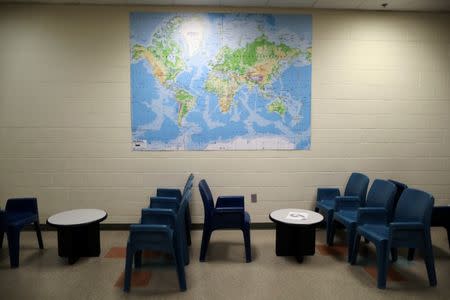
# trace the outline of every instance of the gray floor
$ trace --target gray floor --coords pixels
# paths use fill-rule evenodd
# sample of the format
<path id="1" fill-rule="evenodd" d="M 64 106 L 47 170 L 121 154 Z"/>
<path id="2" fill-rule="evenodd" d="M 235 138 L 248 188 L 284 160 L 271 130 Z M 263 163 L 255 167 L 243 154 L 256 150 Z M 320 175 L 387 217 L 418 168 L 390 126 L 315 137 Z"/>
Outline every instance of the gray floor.
<path id="1" fill-rule="evenodd" d="M 365 269 L 375 266 L 375 255 L 372 245 L 362 246 L 357 266 L 351 266 L 345 262 L 345 257 L 338 250 L 344 247 L 328 248 L 324 246 L 324 230 L 318 230 L 316 256 L 305 258 L 304 264 L 298 264 L 293 258 L 277 257 L 274 252 L 275 230 L 252 230 L 253 263 L 244 263 L 244 251 L 242 235 L 239 231 L 218 231 L 213 234 L 206 263 L 198 262 L 201 231 L 194 231 L 191 252 L 191 262 L 186 268 L 188 290 L 182 293 L 178 291 L 178 285 L 174 268 L 150 263 L 148 259 L 144 261 L 143 271 L 151 274 L 149 284 L 143 287 L 132 287 L 131 292 L 125 295 L 120 288 L 115 286 L 124 269 L 124 258 L 105 258 L 112 247 L 125 247 L 128 232 L 120 231 L 101 231 L 102 254 L 97 258 L 81 258 L 75 265 L 67 265 L 67 261 L 57 256 L 56 231 L 43 232 L 45 250 L 37 249 L 37 241 L 33 232 L 24 232 L 21 237 L 20 268 L 10 270 L 6 239 L 0 253 L 0 299 L 115 299 L 128 298 L 215 299 L 379 299 L 389 297 L 389 299 L 450 299 L 450 251 L 444 229 L 434 227 L 432 231 L 438 286 L 433 288 L 429 287 L 423 260 L 419 258 L 412 262 L 406 260 L 403 251 L 393 268 L 400 277 L 388 281 L 386 290 L 376 289 L 376 281 Z M 337 239 L 343 239 L 345 235 L 339 234 Z"/>

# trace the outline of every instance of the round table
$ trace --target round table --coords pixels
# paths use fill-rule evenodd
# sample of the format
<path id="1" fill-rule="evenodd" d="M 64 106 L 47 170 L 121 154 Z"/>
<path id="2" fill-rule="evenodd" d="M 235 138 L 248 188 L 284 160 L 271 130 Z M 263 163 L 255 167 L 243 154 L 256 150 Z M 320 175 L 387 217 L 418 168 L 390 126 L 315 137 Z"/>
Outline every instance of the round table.
<path id="1" fill-rule="evenodd" d="M 74 210 L 64 211 L 51 216 L 47 220 L 47 224 L 56 227 L 58 234 L 58 255 L 61 257 L 67 257 L 69 264 L 73 264 L 81 257 L 85 257 L 100 256 L 100 236 L 99 223 L 107 218 L 107 214 L 104 210 L 96 209 L 76 209 Z"/>
<path id="2" fill-rule="evenodd" d="M 323 216 L 320 214 L 309 210 L 288 208 L 276 210 L 270 213 L 269 217 L 276 225 L 276 256 L 295 256 L 299 263 L 303 262 L 304 256 L 310 255 L 314 255 L 315 251 L 315 237 L 316 225 L 323 220 Z"/>

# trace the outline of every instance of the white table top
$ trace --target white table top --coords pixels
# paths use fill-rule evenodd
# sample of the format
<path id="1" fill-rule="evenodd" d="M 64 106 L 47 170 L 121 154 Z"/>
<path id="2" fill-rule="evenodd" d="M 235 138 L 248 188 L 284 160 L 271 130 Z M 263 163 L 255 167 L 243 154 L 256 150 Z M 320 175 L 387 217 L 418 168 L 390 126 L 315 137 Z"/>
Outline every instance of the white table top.
<path id="1" fill-rule="evenodd" d="M 283 209 L 276 210 L 270 213 L 270 218 L 276 221 L 281 222 L 287 224 L 309 225 L 318 223 L 323 220 L 323 216 L 320 214 L 310 210 L 289 208 Z"/>
<path id="2" fill-rule="evenodd" d="M 56 214 L 49 217 L 47 221 L 49 224 L 58 226 L 58 225 L 62 226 L 79 225 L 90 223 L 101 220 L 105 218 L 107 214 L 104 210 L 96 209 L 76 209 L 74 210 L 70 210 L 61 212 Z"/>

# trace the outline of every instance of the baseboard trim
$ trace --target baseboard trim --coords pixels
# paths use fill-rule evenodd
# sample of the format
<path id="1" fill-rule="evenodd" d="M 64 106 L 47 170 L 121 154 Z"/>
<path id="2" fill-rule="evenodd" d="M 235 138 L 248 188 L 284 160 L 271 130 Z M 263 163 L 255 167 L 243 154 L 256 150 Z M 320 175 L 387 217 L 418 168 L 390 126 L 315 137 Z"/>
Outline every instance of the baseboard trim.
<path id="1" fill-rule="evenodd" d="M 131 223 L 107 223 L 105 224 L 100 224 L 100 230 L 102 230 L 106 231 L 111 230 L 124 231 L 129 230 Z M 264 229 L 275 229 L 275 225 L 274 223 L 270 223 L 266 222 L 268 223 L 252 223 L 251 225 L 251 229 L 255 230 Z M 56 228 L 47 224 L 41 224 L 40 226 L 42 231 L 56 231 Z M 192 225 L 192 230 L 202 230 L 203 228 L 203 224 L 201 223 L 195 223 L 193 224 Z M 25 232 L 26 231 L 34 231 L 34 226 L 32 225 L 28 225 L 24 227 Z"/>

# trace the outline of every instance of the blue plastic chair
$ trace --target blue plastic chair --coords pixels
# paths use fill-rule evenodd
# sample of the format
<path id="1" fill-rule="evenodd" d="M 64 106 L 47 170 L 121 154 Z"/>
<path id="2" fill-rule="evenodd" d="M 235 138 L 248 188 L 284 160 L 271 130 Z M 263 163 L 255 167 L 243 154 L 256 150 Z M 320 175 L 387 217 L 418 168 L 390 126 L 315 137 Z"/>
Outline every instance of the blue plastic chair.
<path id="1" fill-rule="evenodd" d="M 450 206 L 434 206 L 431 219 L 431 227 L 440 226 L 446 228 L 449 246 L 450 249 Z M 389 181 L 393 182 L 397 187 L 397 194 L 396 196 L 397 202 L 404 189 L 408 188 L 407 185 L 397 181 L 389 179 Z M 411 261 L 414 259 L 415 249 L 413 248 L 409 248 L 408 255 L 407 259 Z M 396 261 L 396 256 L 392 259 Z"/>
<path id="2" fill-rule="evenodd" d="M 130 287 L 132 266 L 134 257 L 135 268 L 141 267 L 142 257 L 142 250 L 150 250 L 168 253 L 174 257 L 180 289 L 182 291 L 186 291 L 186 282 L 184 266 L 187 262 L 185 256 L 187 249 L 185 222 L 185 212 L 191 197 L 191 191 L 188 191 L 183 197 L 177 212 L 172 209 L 162 208 L 148 208 L 142 209 L 141 224 L 130 225 L 130 234 L 127 246 L 125 269 L 124 291 L 129 293 Z"/>
<path id="3" fill-rule="evenodd" d="M 430 230 L 430 223 L 434 199 L 430 194 L 419 190 L 408 188 L 402 194 L 398 202 L 393 222 L 389 223 L 387 211 L 383 208 L 362 208 L 358 210 L 358 225 L 356 230 L 355 241 L 351 261 L 352 265 L 356 262 L 361 236 L 363 236 L 376 245 L 378 275 L 377 276 L 377 287 L 383 290 L 386 286 L 386 280 L 388 265 L 388 250 L 391 248 L 405 247 L 410 248 L 420 248 L 423 252 L 430 285 L 434 286 L 437 284 Z"/>
<path id="4" fill-rule="evenodd" d="M 328 227 L 331 231 L 330 233 L 326 232 L 328 237 L 328 234 L 333 242 L 335 231 L 335 221 L 343 225 L 347 231 L 348 261 L 350 262 L 356 232 L 357 220 L 357 212 L 360 207 L 380 207 L 385 209 L 389 215 L 392 215 L 394 201 L 394 197 L 396 192 L 396 188 L 394 184 L 388 181 L 376 179 L 372 184 L 367 196 L 366 203 L 359 199 L 352 197 L 336 197 L 336 205 L 332 224 Z"/>
<path id="5" fill-rule="evenodd" d="M 250 230 L 250 215 L 244 210 L 244 196 L 218 196 L 215 208 L 213 198 L 210 188 L 203 178 L 199 183 L 199 188 L 204 207 L 204 222 L 200 256 L 200 261 L 204 262 L 210 238 L 213 231 L 219 229 L 238 229 L 242 230 L 244 238 L 246 262 L 251 262 L 252 258 L 251 253 Z"/>
<path id="6" fill-rule="evenodd" d="M 328 233 L 331 233 L 331 229 L 336 202 L 336 197 L 340 197 L 340 190 L 337 188 L 318 188 L 316 204 L 315 211 L 324 214 L 326 226 L 327 226 L 327 244 L 331 246 L 333 243 L 332 237 Z M 359 173 L 352 173 L 347 183 L 343 197 L 350 200 L 350 198 L 359 200 L 363 202 L 365 201 L 369 179 L 366 175 Z"/>
<path id="7" fill-rule="evenodd" d="M 179 206 L 179 205 L 184 194 L 187 190 L 192 188 L 193 185 L 194 175 L 191 173 L 188 177 L 183 190 L 172 188 L 158 188 L 157 191 L 156 196 L 150 198 L 150 208 L 171 208 Z M 186 209 L 185 222 L 187 241 L 188 245 L 191 245 L 191 217 L 189 204 Z"/>
<path id="8" fill-rule="evenodd" d="M 33 223 L 37 236 L 39 248 L 43 250 L 43 244 L 39 221 L 38 207 L 36 198 L 16 198 L 12 199 L 8 199 L 3 213 L 0 213 L 0 249 L 3 243 L 4 232 L 7 233 L 8 244 L 11 268 L 15 268 L 19 266 L 20 235 L 20 232 L 24 226 Z"/>

